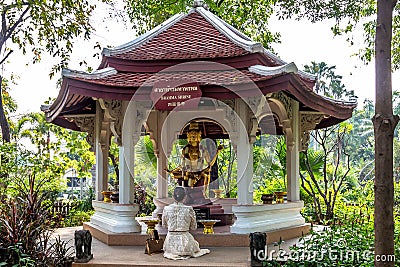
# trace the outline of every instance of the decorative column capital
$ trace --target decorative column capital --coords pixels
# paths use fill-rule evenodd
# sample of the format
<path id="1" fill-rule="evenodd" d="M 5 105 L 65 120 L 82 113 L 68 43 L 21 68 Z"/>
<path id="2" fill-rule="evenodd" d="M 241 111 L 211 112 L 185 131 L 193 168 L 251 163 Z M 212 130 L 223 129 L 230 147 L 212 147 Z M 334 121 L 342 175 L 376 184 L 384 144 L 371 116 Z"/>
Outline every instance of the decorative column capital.
<path id="1" fill-rule="evenodd" d="M 283 105 L 286 111 L 288 119 L 292 119 L 293 113 L 293 109 L 291 101 L 291 97 L 290 99 L 286 94 L 281 91 L 274 93 L 271 94 L 271 98 L 273 98 L 279 100 Z"/>
<path id="2" fill-rule="evenodd" d="M 94 130 L 95 132 L 95 125 L 94 127 L 95 121 L 95 120 L 94 116 L 82 116 L 80 117 L 75 117 L 74 120 L 76 124 L 80 129 L 81 131 L 86 132 L 87 132 L 87 136 L 86 139 L 89 144 L 91 148 L 89 149 L 92 151 L 94 151 L 95 135 Z"/>
<path id="3" fill-rule="evenodd" d="M 116 139 L 116 143 L 120 146 L 122 145 L 122 124 L 123 120 L 122 115 L 123 117 L 122 106 L 122 101 L 118 100 L 111 100 L 99 99 L 99 103 L 101 107 L 104 111 L 104 118 L 110 121 L 110 129 Z"/>
<path id="4" fill-rule="evenodd" d="M 299 150 L 302 151 L 306 151 L 308 148 L 310 140 L 310 135 L 311 131 L 315 129 L 316 125 L 320 123 L 325 117 L 326 115 L 319 113 L 300 112 L 300 144 Z"/>

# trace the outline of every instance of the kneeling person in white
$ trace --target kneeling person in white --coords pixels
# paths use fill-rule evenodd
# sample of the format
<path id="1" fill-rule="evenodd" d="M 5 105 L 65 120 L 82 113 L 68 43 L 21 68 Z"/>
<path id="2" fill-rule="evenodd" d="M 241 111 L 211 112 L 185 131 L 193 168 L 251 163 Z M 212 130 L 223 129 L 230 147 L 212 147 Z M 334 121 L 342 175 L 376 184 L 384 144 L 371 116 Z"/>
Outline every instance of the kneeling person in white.
<path id="1" fill-rule="evenodd" d="M 189 230 L 195 230 L 197 226 L 194 209 L 190 206 L 187 206 L 181 203 L 185 196 L 185 189 L 182 187 L 176 187 L 174 191 L 174 196 L 175 202 L 165 207 L 162 216 L 162 222 L 163 226 L 168 228 L 168 233 L 165 240 L 163 248 L 165 258 L 176 260 L 179 259 L 186 259 L 192 257 L 198 257 L 211 252 L 207 249 L 200 249 L 198 243 L 189 232 Z"/>

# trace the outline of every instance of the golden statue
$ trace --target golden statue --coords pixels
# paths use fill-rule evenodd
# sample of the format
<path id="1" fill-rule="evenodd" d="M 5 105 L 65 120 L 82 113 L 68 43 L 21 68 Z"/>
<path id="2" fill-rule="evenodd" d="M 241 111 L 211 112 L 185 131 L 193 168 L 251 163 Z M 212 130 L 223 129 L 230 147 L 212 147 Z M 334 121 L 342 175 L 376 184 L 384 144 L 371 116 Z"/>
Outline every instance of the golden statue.
<path id="1" fill-rule="evenodd" d="M 167 170 L 178 182 L 181 186 L 193 188 L 196 187 L 204 186 L 203 194 L 206 198 L 208 186 L 210 182 L 210 172 L 211 166 L 213 166 L 217 158 L 218 152 L 224 147 L 219 146 L 213 159 L 210 158 L 210 155 L 207 150 L 201 143 L 201 132 L 199 129 L 198 123 L 190 123 L 188 132 L 187 133 L 187 138 L 188 144 L 182 149 L 181 158 L 181 166 L 178 167 L 171 171 Z"/>

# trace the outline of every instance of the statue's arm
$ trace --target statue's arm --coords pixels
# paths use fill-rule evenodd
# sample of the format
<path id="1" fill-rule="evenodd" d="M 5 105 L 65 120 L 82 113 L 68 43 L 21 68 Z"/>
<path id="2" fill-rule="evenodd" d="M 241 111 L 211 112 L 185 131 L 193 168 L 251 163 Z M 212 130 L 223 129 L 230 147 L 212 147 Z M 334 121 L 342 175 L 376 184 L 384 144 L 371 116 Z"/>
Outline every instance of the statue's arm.
<path id="1" fill-rule="evenodd" d="M 213 159 L 209 162 L 209 166 L 213 166 L 215 163 L 217 158 L 220 151 L 224 149 L 225 148 L 221 145 L 220 144 L 217 148 L 216 154 L 215 155 Z"/>

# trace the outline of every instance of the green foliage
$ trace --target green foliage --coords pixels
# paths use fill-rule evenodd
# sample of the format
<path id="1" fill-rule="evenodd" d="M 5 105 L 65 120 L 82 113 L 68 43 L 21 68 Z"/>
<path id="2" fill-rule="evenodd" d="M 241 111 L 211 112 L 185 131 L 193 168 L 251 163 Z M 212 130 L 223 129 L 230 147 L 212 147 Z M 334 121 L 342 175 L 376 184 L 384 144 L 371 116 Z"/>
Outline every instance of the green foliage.
<path id="1" fill-rule="evenodd" d="M 206 0 L 205 2 L 209 7 L 210 11 L 220 17 L 228 23 L 239 30 L 260 42 L 265 46 L 270 48 L 270 43 L 279 41 L 280 34 L 270 32 L 268 26 L 268 21 L 273 11 L 273 5 L 274 1 L 268 0 L 239 0 L 216 1 Z M 126 4 L 125 8 L 135 28 L 140 35 L 163 22 L 171 16 L 181 12 L 187 12 L 193 3 L 192 0 L 169 1 L 147 0 L 143 1 L 133 0 L 125 0 Z"/>
<path id="2" fill-rule="evenodd" d="M 32 174 L 27 177 L 15 177 L 12 185 L 13 193 L 6 198 L 2 194 L 2 201 L 0 207 L 0 248 L 5 252 L 2 256 L 2 260 L 7 263 L 7 266 L 50 266 L 51 262 L 55 260 L 63 262 L 68 254 L 56 254 L 57 250 L 63 249 L 63 251 L 67 250 L 66 244 L 58 242 L 53 246 L 50 241 L 52 231 L 51 224 L 51 218 L 48 199 L 49 193 L 46 189 L 46 179 L 36 177 Z"/>
<path id="3" fill-rule="evenodd" d="M 349 35 L 348 40 L 351 45 L 354 37 L 350 34 L 360 25 L 364 32 L 364 43 L 365 47 L 358 52 L 359 57 L 366 62 L 371 62 L 375 54 L 376 4 L 376 0 L 352 0 L 354 1 L 342 0 L 317 1 L 311 0 L 300 1 L 292 0 L 286 1 L 278 1 L 278 15 L 281 19 L 286 18 L 305 18 L 313 22 L 317 22 L 327 19 L 333 19 L 334 23 L 331 28 L 334 35 L 340 35 L 345 34 Z M 393 12 L 392 43 L 392 61 L 394 70 L 400 68 L 400 5 L 400 1 L 395 2 L 395 7 Z"/>
<path id="4" fill-rule="evenodd" d="M 137 160 L 138 164 L 151 164 L 152 167 L 155 168 L 157 167 L 157 158 L 155 154 L 154 155 L 154 150 L 152 140 L 151 140 L 149 135 L 147 135 L 141 138 L 140 138 L 138 143 L 136 146 L 135 152 L 137 156 Z"/>
<path id="5" fill-rule="evenodd" d="M 255 189 L 253 195 L 253 199 L 255 203 L 259 203 L 262 202 L 260 197 L 264 194 L 271 194 L 275 192 L 279 192 L 287 190 L 286 189 L 285 183 L 283 179 L 277 178 L 268 178 L 264 180 L 264 185 L 260 185 L 259 187 Z"/>
<path id="6" fill-rule="evenodd" d="M 53 266 L 66 266 L 68 262 L 69 263 L 72 263 L 73 259 L 74 259 L 73 254 L 73 248 L 70 244 L 71 240 L 65 241 L 66 240 L 61 240 L 61 236 L 57 236 L 51 245 L 51 253 L 49 258 L 52 265 Z"/>
<path id="7" fill-rule="evenodd" d="M 10 92 L 10 81 L 3 77 L 1 87 L 4 89 L 1 91 L 2 95 L 2 99 L 5 112 L 5 115 L 8 116 L 12 113 L 16 112 L 17 108 L 17 104 L 15 100 L 11 97 Z"/>
<path id="8" fill-rule="evenodd" d="M 358 185 L 356 175 L 351 166 L 350 150 L 348 146 L 349 140 L 349 134 L 354 128 L 351 123 L 343 122 L 337 125 L 322 129 L 314 130 L 310 135 L 310 145 L 307 151 L 300 153 L 300 167 L 301 187 L 312 199 L 312 213 L 310 207 L 303 212 L 308 218 L 312 218 L 319 222 L 328 222 L 334 217 L 335 207 L 345 189 L 351 189 Z M 335 73 L 336 66 L 329 66 L 323 62 L 317 63 L 312 61 L 310 65 L 305 66 L 306 71 L 316 75 L 318 79 L 316 91 L 321 94 L 332 98 L 353 97 L 354 91 L 348 91 L 341 81 L 342 77 Z"/>
<path id="9" fill-rule="evenodd" d="M 1 65 L 13 51 L 12 49 L 18 48 L 24 54 L 31 50 L 33 57 L 33 62 L 40 62 L 42 53 L 46 52 L 55 57 L 61 58 L 61 62 L 52 68 L 51 77 L 54 72 L 66 67 L 69 59 L 69 55 L 72 51 L 74 37 L 82 36 L 88 40 L 93 29 L 89 21 L 90 16 L 95 6 L 89 1 L 80 0 L 66 1 L 21 1 L 15 0 L 0 3 L 0 13 L 2 17 L 2 28 L 0 36 L 0 50 L 4 56 L 0 61 Z M 5 46 L 6 42 L 15 44 L 10 48 Z"/>
<path id="10" fill-rule="evenodd" d="M 89 171 L 92 167 L 94 163 L 94 154 L 89 149 L 89 145 L 85 139 L 86 134 L 70 131 L 46 122 L 43 113 L 30 113 L 20 117 L 19 119 L 11 123 L 12 143 L 5 143 L 0 146 L 0 156 L 2 163 L 0 167 L 0 182 L 7 186 L 13 183 L 13 178 L 19 176 L 24 176 L 28 170 L 39 179 L 47 179 L 46 190 L 54 192 L 53 196 L 65 188 L 65 182 L 63 179 L 63 175 L 67 169 L 73 168 L 77 171 L 78 177 L 91 177 Z"/>
<path id="11" fill-rule="evenodd" d="M 263 266 L 307 266 L 311 267 L 318 266 L 328 266 L 332 267 L 347 266 L 374 266 L 374 227 L 373 210 L 366 206 L 355 206 L 343 205 L 341 208 L 341 213 L 338 213 L 332 225 L 318 230 L 312 230 L 310 234 L 301 238 L 297 244 L 291 247 L 289 252 L 280 253 L 274 254 L 274 258 L 266 260 Z M 400 219 L 397 215 L 395 226 L 395 266 L 400 265 L 400 243 Z"/>
<path id="12" fill-rule="evenodd" d="M 220 139 L 222 140 L 217 140 L 217 146 L 222 145 L 224 148 L 218 154 L 217 162 L 218 166 L 218 174 L 220 187 L 224 190 L 225 198 L 234 198 L 237 194 L 237 184 L 236 186 L 237 168 L 236 154 L 234 151 L 233 146 L 230 140 Z"/>
<path id="13" fill-rule="evenodd" d="M 337 125 L 326 129 L 321 130 L 317 130 L 312 133 L 313 138 L 320 149 L 318 150 L 309 149 L 301 154 L 300 159 L 300 168 L 301 186 L 313 198 L 316 221 L 328 220 L 332 219 L 336 203 L 341 194 L 346 187 L 351 187 L 355 184 L 350 165 L 350 158 L 346 148 L 346 139 L 347 132 L 346 127 Z"/>
<path id="14" fill-rule="evenodd" d="M 155 197 L 155 192 L 150 190 L 146 190 L 146 189 L 137 184 L 135 184 L 135 193 L 134 197 L 135 201 L 139 206 L 138 216 L 147 216 L 152 214 L 156 207 L 153 201 L 153 197 Z"/>
<path id="15" fill-rule="evenodd" d="M 77 209 L 73 209 L 66 217 L 61 224 L 62 227 L 69 227 L 82 226 L 84 222 L 88 222 L 90 221 L 90 217 L 94 214 L 94 210 L 86 211 L 79 210 Z"/>
<path id="16" fill-rule="evenodd" d="M 325 62 L 321 62 L 317 63 L 312 60 L 311 65 L 305 65 L 304 70 L 309 73 L 315 74 L 317 77 L 317 81 L 316 85 L 315 92 L 336 99 L 346 97 L 354 97 L 354 91 L 347 91 L 344 84 L 342 84 L 342 76 L 335 73 L 336 69 L 336 66 L 328 66 Z"/>

